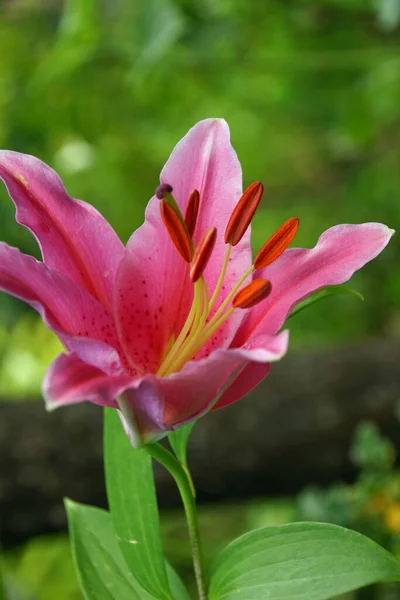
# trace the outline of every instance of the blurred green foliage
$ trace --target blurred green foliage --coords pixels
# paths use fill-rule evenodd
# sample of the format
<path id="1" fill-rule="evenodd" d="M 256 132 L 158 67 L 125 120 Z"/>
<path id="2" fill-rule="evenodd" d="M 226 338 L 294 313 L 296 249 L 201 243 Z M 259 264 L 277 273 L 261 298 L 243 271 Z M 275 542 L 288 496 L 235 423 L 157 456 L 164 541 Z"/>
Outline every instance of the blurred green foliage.
<path id="1" fill-rule="evenodd" d="M 39 156 L 58 170 L 71 194 L 93 203 L 111 222 L 124 242 L 143 219 L 144 208 L 158 182 L 158 174 L 174 145 L 197 120 L 211 116 L 225 117 L 231 126 L 233 142 L 242 163 L 245 184 L 262 179 L 267 191 L 252 231 L 255 249 L 287 217 L 297 215 L 302 221 L 297 243 L 311 247 L 325 228 L 341 222 L 382 221 L 396 229 L 400 214 L 400 7 L 399 0 L 298 0 L 294 2 L 233 0 L 148 0 L 139 3 L 126 0 L 1 0 L 0 5 L 0 146 Z M 395 236 L 385 254 L 355 277 L 353 284 L 367 299 L 363 305 L 350 298 L 331 299 L 302 314 L 292 325 L 294 346 L 319 345 L 367 335 L 400 334 L 399 240 Z M 38 248 L 29 233 L 14 223 L 14 209 L 2 186 L 0 190 L 0 238 L 38 257 Z M 11 336 L 0 356 L 1 391 L 17 392 L 6 371 L 20 345 L 20 337 Z M 1 324 L 10 332 L 27 309 L 20 303 L 0 295 Z M 24 352 L 36 357 L 42 334 L 33 336 L 27 324 Z M 39 390 L 37 375 L 18 391 Z"/>
<path id="2" fill-rule="evenodd" d="M 4 553 L 4 576 L 7 593 L 6 600 L 83 600 L 78 584 L 72 559 L 69 539 L 63 535 L 58 536 L 45 536 L 32 539 L 22 548 L 13 552 Z"/>
<path id="3" fill-rule="evenodd" d="M 37 398 L 41 385 L 43 374 L 53 358 L 62 350 L 62 346 L 57 337 L 48 329 L 44 327 L 41 321 L 35 316 L 29 313 L 18 319 L 11 331 L 0 321 L 0 397 L 8 395 L 24 400 L 32 396 Z"/>
<path id="4" fill-rule="evenodd" d="M 331 522 L 359 531 L 376 541 L 400 558 L 400 472 L 396 465 L 396 452 L 393 443 L 383 436 L 373 422 L 364 422 L 357 427 L 350 452 L 351 460 L 360 472 L 354 484 L 335 484 L 327 489 L 312 487 L 305 489 L 297 499 L 296 520 Z M 359 592 L 357 597 L 367 600 L 393 600 L 398 597 L 398 584 L 380 586 Z"/>
<path id="5" fill-rule="evenodd" d="M 360 423 L 356 430 L 350 453 L 351 460 L 360 472 L 354 484 L 335 484 L 326 490 L 314 487 L 307 488 L 299 495 L 297 517 L 303 520 L 314 520 L 334 523 L 360 531 L 373 539 L 400 557 L 400 471 L 395 467 L 396 454 L 394 445 L 380 433 L 376 425 L 371 422 Z"/>

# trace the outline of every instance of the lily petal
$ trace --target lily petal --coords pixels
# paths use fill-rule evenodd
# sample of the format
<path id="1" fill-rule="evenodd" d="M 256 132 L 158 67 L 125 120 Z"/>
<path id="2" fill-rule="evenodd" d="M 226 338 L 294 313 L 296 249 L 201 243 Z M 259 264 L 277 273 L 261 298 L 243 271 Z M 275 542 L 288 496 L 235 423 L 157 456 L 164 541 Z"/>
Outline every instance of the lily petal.
<path id="1" fill-rule="evenodd" d="M 225 407 L 239 400 L 244 397 L 263 381 L 268 375 L 270 371 L 270 364 L 261 364 L 253 363 L 244 367 L 237 376 L 231 386 L 223 393 L 218 401 L 212 409 L 215 410 Z"/>
<path id="2" fill-rule="evenodd" d="M 41 161 L 31 156 L 9 151 L 0 151 L 0 174 L 16 207 L 16 219 L 33 233 L 40 246 L 44 262 L 50 267 L 62 273 L 89 291 L 110 313 L 111 309 L 111 293 L 117 268 L 124 254 L 124 247 L 113 229 L 94 207 L 81 201 L 71 199 L 67 193 L 63 184 L 56 172 Z"/>
<path id="3" fill-rule="evenodd" d="M 217 350 L 207 358 L 187 363 L 181 371 L 164 378 L 159 378 L 149 374 L 133 383 L 125 392 L 123 413 L 127 425 L 131 431 L 131 439 L 136 445 L 139 438 L 146 442 L 156 439 L 188 421 L 198 417 L 212 409 L 214 404 L 232 382 L 236 375 L 249 364 L 268 366 L 271 361 L 279 360 L 286 353 L 288 342 L 288 332 L 285 331 L 276 336 L 261 336 L 242 348 L 223 350 Z"/>
<path id="4" fill-rule="evenodd" d="M 129 382 L 129 378 L 125 375 L 110 377 L 100 370 L 82 361 L 75 353 L 67 354 L 60 354 L 51 364 L 43 380 L 42 391 L 47 409 L 52 410 L 60 406 L 88 401 L 99 405 L 117 408 L 116 398 Z"/>
<path id="5" fill-rule="evenodd" d="M 378 255 L 388 243 L 393 233 L 387 226 L 377 223 L 368 223 L 357 225 L 338 225 L 324 232 L 313 249 L 288 249 L 273 263 L 261 271 L 257 271 L 256 276 L 270 280 L 272 284 L 272 291 L 268 298 L 249 311 L 234 339 L 233 346 L 239 346 L 254 336 L 276 333 L 281 328 L 294 306 L 311 294 L 325 286 L 341 284 L 349 280 L 354 273 Z"/>
<path id="6" fill-rule="evenodd" d="M 85 290 L 66 277 L 30 256 L 23 254 L 17 249 L 0 242 L 0 289 L 26 302 L 39 312 L 47 326 L 55 332 L 70 350 L 74 349 L 85 357 L 88 362 L 112 371 L 120 369 L 118 352 L 119 345 L 113 321 L 101 304 Z"/>
<path id="7" fill-rule="evenodd" d="M 189 311 L 193 296 L 187 265 L 178 254 L 169 237 L 160 216 L 160 200 L 154 196 L 147 207 L 145 223 L 130 238 L 125 256 L 120 266 L 117 277 L 115 302 L 118 328 L 121 344 L 133 368 L 145 373 L 157 371 L 166 347 L 172 336 L 177 336 Z M 226 247 L 223 243 L 223 231 L 231 213 L 241 193 L 241 168 L 235 152 L 230 143 L 228 126 L 223 120 L 209 119 L 194 126 L 175 148 L 161 174 L 161 182 L 172 185 L 174 196 L 183 214 L 193 187 L 200 191 L 200 209 L 195 234 L 195 241 L 211 226 L 216 226 L 220 233 L 210 261 L 204 274 L 212 291 L 221 270 Z M 229 287 L 232 278 L 236 280 L 251 263 L 251 257 L 248 232 L 240 244 L 232 250 L 225 286 Z M 218 346 L 214 340 L 213 347 L 228 346 L 243 316 L 237 313 L 216 335 Z M 129 337 L 125 332 L 129 330 Z"/>

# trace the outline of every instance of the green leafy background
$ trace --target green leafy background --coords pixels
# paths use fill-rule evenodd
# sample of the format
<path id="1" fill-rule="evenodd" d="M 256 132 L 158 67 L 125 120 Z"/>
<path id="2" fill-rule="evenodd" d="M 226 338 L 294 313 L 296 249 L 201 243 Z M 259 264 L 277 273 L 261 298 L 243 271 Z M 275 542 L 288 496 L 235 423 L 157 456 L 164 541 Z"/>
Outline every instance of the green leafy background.
<path id="1" fill-rule="evenodd" d="M 148 0 L 141 2 L 100 0 L 1 0 L 0 9 L 0 147 L 36 154 L 57 169 L 71 194 L 94 204 L 109 220 L 125 242 L 142 220 L 144 208 L 158 182 L 159 172 L 173 146 L 197 120 L 211 116 L 224 117 L 230 124 L 233 142 L 243 166 L 245 184 L 261 179 L 267 191 L 253 227 L 253 243 L 255 250 L 289 216 L 300 216 L 299 245 L 313 246 L 323 230 L 339 222 L 382 221 L 399 230 L 400 204 L 400 4 L 398 0 L 296 0 L 291 2 L 246 0 Z M 396 235 L 385 253 L 354 278 L 351 285 L 365 296 L 364 304 L 347 295 L 326 300 L 334 309 L 327 312 L 323 302 L 291 321 L 293 347 L 322 346 L 373 335 L 400 336 L 400 241 Z M 37 397 L 45 368 L 61 347 L 30 310 L 18 301 L 0 295 L 0 396 L 10 398 Z M 74 600 L 80 598 L 65 537 L 33 540 L 4 558 L 7 579 L 14 572 L 24 588 L 39 599 Z M 204 509 L 201 516 L 210 559 L 225 541 L 254 526 L 285 522 L 293 518 L 293 501 L 241 508 Z M 13 205 L 0 187 L 0 239 L 38 256 L 38 250 L 30 234 L 15 224 Z M 180 515 L 166 515 L 162 521 L 170 555 L 184 570 L 190 568 L 187 550 L 181 543 L 184 531 Z M 325 497 L 316 508 L 314 495 L 314 513 L 328 502 Z M 23 598 L 19 586 L 14 598 Z"/>

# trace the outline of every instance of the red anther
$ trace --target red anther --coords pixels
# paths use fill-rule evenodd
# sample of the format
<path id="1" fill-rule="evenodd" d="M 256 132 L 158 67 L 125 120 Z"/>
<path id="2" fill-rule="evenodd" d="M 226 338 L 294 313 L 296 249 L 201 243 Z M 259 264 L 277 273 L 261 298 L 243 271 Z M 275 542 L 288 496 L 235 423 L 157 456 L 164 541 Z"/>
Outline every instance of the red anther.
<path id="1" fill-rule="evenodd" d="M 254 264 L 255 269 L 262 269 L 276 260 L 288 247 L 296 235 L 299 225 L 299 218 L 290 218 L 275 232 L 263 246 L 258 253 L 255 259 Z"/>
<path id="2" fill-rule="evenodd" d="M 195 251 L 194 256 L 190 270 L 190 276 L 193 282 L 196 282 L 202 275 L 207 265 L 215 245 L 217 233 L 216 227 L 211 227 L 202 237 Z"/>
<path id="3" fill-rule="evenodd" d="M 185 215 L 185 222 L 190 236 L 193 236 L 195 229 L 199 209 L 200 197 L 199 190 L 193 189 L 189 196 L 188 202 Z"/>
<path id="4" fill-rule="evenodd" d="M 254 279 L 234 296 L 232 303 L 233 307 L 245 309 L 250 308 L 254 306 L 269 296 L 271 292 L 272 288 L 271 282 L 269 280 L 259 279 Z"/>
<path id="5" fill-rule="evenodd" d="M 160 209 L 162 218 L 171 240 L 178 252 L 186 262 L 190 263 L 193 257 L 193 248 L 192 241 L 184 225 L 175 210 L 163 199 L 160 203 Z"/>
<path id="6" fill-rule="evenodd" d="M 248 187 L 240 198 L 231 215 L 225 231 L 225 243 L 229 243 L 235 246 L 242 238 L 252 220 L 263 194 L 263 185 L 259 182 L 255 182 Z"/>

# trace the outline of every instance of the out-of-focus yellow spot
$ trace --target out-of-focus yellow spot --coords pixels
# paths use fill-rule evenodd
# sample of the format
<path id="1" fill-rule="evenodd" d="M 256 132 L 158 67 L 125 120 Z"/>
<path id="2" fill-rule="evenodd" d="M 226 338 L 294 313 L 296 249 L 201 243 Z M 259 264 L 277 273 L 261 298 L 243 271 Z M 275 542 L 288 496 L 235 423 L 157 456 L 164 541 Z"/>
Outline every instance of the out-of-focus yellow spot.
<path id="1" fill-rule="evenodd" d="M 391 532 L 396 533 L 400 533 L 400 502 L 391 502 L 393 503 L 389 506 L 384 515 L 384 520 L 387 527 Z"/>
<path id="2" fill-rule="evenodd" d="M 367 506 L 367 512 L 374 514 L 382 514 L 386 512 L 388 508 L 392 503 L 392 499 L 389 495 L 383 494 L 378 494 L 372 498 L 369 502 Z"/>

